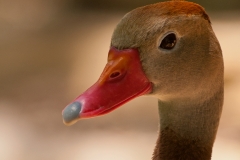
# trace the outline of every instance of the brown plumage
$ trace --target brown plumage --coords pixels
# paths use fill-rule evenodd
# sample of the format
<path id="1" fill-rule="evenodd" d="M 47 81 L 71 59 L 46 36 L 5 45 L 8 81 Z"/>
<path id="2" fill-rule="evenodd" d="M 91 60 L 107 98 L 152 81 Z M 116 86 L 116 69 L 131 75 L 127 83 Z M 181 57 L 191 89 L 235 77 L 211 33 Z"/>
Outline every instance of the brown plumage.
<path id="1" fill-rule="evenodd" d="M 125 15 L 116 28 L 113 34 L 111 45 L 119 49 L 128 48 L 138 48 L 140 51 L 141 62 L 145 73 L 154 86 L 151 95 L 156 96 L 159 100 L 160 127 L 159 138 L 154 153 L 153 160 L 207 160 L 211 159 L 212 148 L 218 126 L 222 108 L 223 100 L 223 65 L 221 49 L 219 44 L 212 30 L 209 17 L 201 6 L 192 2 L 180 1 L 170 1 L 150 5 L 138 8 Z M 159 51 L 158 46 L 163 36 L 168 32 L 173 32 L 179 35 L 178 44 L 171 52 Z"/>

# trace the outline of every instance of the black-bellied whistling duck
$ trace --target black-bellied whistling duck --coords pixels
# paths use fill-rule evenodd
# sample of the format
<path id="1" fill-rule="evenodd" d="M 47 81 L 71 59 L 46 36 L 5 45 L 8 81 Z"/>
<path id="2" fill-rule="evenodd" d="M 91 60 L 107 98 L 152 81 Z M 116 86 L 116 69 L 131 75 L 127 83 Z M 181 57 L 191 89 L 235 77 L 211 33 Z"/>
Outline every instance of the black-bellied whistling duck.
<path id="1" fill-rule="evenodd" d="M 153 160 L 210 160 L 213 146 L 221 114 L 223 102 L 223 60 L 220 45 L 212 29 L 209 17 L 201 6 L 194 3 L 183 1 L 168 1 L 154 4 L 138 8 L 125 15 L 116 27 L 112 36 L 110 50 L 108 56 L 108 61 L 104 70 L 98 81 L 70 104 L 62 111 L 64 124 L 72 124 L 79 119 L 93 117 L 105 114 L 113 110 L 132 99 L 145 94 L 152 95 L 158 98 L 160 121 L 160 129 L 156 147 L 153 154 Z"/>

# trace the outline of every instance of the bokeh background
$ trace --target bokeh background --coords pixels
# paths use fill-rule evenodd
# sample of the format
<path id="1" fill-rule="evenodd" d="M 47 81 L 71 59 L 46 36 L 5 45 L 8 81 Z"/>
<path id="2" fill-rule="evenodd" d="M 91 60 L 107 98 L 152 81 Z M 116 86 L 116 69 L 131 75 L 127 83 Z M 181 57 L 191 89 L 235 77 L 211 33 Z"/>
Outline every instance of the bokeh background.
<path id="1" fill-rule="evenodd" d="M 141 0 L 137 1 L 117 0 L 46 0 L 0 0 L 0 160 L 64 160 L 68 159 L 75 160 L 131 160 L 135 159 L 142 160 L 150 159 L 157 137 L 158 123 L 157 100 L 149 97 L 141 97 L 134 100 L 108 115 L 93 119 L 83 120 L 70 127 L 66 127 L 62 122 L 61 111 L 65 106 L 97 80 L 106 62 L 111 35 L 115 26 L 124 14 L 134 8 L 158 1 L 154 0 Z M 194 0 L 205 7 L 211 18 L 213 27 L 222 47 L 225 61 L 225 98 L 224 108 L 216 141 L 213 151 L 213 160 L 240 160 L 240 154 L 240 32 L 240 0 Z"/>

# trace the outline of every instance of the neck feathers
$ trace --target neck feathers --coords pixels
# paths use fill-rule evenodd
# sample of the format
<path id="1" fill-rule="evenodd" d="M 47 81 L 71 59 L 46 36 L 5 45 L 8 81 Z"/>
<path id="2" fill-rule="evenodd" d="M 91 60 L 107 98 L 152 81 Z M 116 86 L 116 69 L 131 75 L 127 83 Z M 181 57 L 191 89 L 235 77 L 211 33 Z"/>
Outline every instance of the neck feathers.
<path id="1" fill-rule="evenodd" d="M 161 135 L 157 141 L 157 146 L 155 149 L 154 153 L 153 160 L 210 160 L 211 158 L 212 146 L 208 144 L 206 145 L 201 144 L 198 139 L 188 139 L 187 137 L 183 137 L 178 134 L 171 129 L 170 128 L 166 128 L 162 130 L 161 131 Z"/>
<path id="2" fill-rule="evenodd" d="M 153 156 L 153 160 L 210 160 L 211 158 L 212 149 L 216 134 L 221 114 L 223 101 L 223 88 L 213 96 L 213 97 L 206 101 L 200 104 L 192 104 L 184 105 L 165 102 L 159 101 L 160 127 L 160 133 L 157 143 Z"/>

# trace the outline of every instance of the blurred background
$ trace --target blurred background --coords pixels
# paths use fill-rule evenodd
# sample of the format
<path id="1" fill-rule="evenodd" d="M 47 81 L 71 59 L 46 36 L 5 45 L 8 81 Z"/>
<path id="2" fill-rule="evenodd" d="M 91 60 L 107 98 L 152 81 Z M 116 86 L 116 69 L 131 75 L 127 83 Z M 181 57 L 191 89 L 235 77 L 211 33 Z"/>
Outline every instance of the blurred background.
<path id="1" fill-rule="evenodd" d="M 111 36 L 115 26 L 124 14 L 132 9 L 144 5 L 157 2 L 156 0 L 141 0 L 137 1 L 117 0 L 46 0 L 0 0 L 0 160 L 64 160 L 68 159 L 75 160 L 131 160 L 135 159 L 142 160 L 150 160 L 157 136 L 158 124 L 157 99 L 146 97 L 141 97 L 132 101 L 115 111 L 105 116 L 81 121 L 70 127 L 66 127 L 62 122 L 61 111 L 65 106 L 97 80 L 105 65 Z M 240 53 L 240 0 L 210 0 L 194 0 L 205 7 L 211 18 L 213 27 L 222 47 L 225 61 L 225 97 L 224 108 L 216 141 L 213 151 L 213 160 L 240 160 Z"/>

